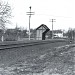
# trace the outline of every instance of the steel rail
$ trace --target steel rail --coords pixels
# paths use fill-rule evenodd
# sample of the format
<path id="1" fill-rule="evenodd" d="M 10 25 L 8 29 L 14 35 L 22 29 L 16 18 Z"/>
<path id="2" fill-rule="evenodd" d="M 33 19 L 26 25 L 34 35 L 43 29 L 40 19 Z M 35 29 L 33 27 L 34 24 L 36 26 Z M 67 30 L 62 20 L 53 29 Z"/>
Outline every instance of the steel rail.
<path id="1" fill-rule="evenodd" d="M 43 41 L 36 41 L 24 42 L 16 42 L 9 44 L 0 44 L 0 50 L 10 49 L 15 48 L 25 47 L 38 45 L 45 44 L 53 43 L 60 42 L 69 42 L 66 40 L 47 40 Z"/>

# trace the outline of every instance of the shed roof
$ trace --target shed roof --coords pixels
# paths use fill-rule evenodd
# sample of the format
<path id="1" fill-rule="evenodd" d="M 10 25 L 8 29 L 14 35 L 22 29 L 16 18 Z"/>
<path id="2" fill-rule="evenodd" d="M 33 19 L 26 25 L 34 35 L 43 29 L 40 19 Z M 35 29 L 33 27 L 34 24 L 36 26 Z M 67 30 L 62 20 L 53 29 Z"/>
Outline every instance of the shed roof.
<path id="1" fill-rule="evenodd" d="M 35 29 L 37 30 L 41 27 L 45 27 L 43 28 L 50 30 L 45 24 L 41 24 L 40 26 Z"/>

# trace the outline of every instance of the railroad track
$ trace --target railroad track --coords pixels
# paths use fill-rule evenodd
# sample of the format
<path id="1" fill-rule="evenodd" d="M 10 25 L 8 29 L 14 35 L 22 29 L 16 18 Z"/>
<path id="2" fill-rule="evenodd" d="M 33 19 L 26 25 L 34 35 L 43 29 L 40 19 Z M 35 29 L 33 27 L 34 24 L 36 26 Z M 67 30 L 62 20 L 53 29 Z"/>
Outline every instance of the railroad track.
<path id="1" fill-rule="evenodd" d="M 46 44 L 59 42 L 67 42 L 65 43 L 69 42 L 67 40 L 57 39 L 58 40 L 54 39 L 52 40 L 47 40 L 35 41 L 28 41 L 16 42 L 12 42 L 4 43 L 0 43 L 0 50 L 10 49 L 14 48 L 25 47 L 37 45 Z"/>

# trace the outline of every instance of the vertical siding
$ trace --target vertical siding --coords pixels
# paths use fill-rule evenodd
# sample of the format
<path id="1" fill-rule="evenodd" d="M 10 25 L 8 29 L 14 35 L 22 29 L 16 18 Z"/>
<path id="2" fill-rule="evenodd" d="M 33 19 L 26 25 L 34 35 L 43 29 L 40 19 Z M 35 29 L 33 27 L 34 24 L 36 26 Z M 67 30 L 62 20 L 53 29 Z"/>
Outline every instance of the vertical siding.
<path id="1" fill-rule="evenodd" d="M 36 30 L 36 40 L 42 40 L 42 35 L 44 31 L 45 33 L 46 29 L 42 26 Z"/>

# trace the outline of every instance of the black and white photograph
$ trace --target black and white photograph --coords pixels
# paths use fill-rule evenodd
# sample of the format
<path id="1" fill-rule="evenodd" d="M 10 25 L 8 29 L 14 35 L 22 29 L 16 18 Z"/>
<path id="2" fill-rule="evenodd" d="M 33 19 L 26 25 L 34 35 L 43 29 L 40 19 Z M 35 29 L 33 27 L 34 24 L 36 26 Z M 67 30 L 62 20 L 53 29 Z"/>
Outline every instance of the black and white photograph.
<path id="1" fill-rule="evenodd" d="M 0 75 L 75 75 L 75 14 L 75 0 L 0 0 Z"/>

